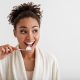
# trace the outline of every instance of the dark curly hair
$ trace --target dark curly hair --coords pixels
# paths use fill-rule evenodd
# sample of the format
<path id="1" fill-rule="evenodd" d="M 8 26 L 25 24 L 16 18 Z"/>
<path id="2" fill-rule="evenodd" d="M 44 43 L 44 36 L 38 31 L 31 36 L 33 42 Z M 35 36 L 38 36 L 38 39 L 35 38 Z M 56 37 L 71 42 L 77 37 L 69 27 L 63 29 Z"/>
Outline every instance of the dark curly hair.
<path id="1" fill-rule="evenodd" d="M 29 2 L 28 3 L 24 3 L 19 5 L 20 6 L 14 6 L 12 11 L 11 12 L 8 17 L 9 19 L 8 18 L 9 23 L 13 25 L 16 30 L 16 25 L 20 19 L 27 17 L 31 17 L 36 19 L 38 22 L 40 27 L 41 16 L 42 18 L 42 12 L 40 10 L 40 4 L 36 5 L 33 4 L 35 3 Z"/>

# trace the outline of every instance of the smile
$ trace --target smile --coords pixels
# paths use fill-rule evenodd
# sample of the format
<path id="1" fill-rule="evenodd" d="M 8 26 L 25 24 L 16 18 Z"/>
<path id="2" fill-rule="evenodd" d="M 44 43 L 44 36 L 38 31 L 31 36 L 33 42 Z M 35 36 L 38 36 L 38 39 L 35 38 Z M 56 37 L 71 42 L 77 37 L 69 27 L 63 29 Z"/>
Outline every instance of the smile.
<path id="1" fill-rule="evenodd" d="M 25 42 L 25 45 L 28 46 L 32 47 L 34 45 L 35 41 L 33 42 Z"/>

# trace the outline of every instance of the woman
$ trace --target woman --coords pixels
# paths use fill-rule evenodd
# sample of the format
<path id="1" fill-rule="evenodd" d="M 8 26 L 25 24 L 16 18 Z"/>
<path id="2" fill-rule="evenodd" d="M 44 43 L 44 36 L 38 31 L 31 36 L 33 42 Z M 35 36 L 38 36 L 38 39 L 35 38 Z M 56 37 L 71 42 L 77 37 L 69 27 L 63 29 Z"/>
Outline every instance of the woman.
<path id="1" fill-rule="evenodd" d="M 13 26 L 14 28 L 13 33 L 14 31 L 14 35 L 17 39 L 19 44 L 15 47 L 12 46 L 8 44 L 0 46 L 0 80 L 58 80 L 58 71 L 56 62 L 54 57 L 51 56 L 46 53 L 41 51 L 37 46 L 38 40 L 39 40 L 40 32 L 40 22 L 42 14 L 40 10 L 40 6 L 38 5 L 36 5 L 31 2 L 29 3 L 24 3 L 18 6 L 15 6 L 9 15 L 9 21 Z"/>

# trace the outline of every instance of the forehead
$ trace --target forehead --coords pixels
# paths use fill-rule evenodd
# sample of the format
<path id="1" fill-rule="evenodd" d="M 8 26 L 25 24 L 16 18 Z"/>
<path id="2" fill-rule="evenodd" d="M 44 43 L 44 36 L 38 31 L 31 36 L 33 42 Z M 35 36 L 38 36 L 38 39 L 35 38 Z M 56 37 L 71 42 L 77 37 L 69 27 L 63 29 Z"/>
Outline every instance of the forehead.
<path id="1" fill-rule="evenodd" d="M 22 28 L 20 27 L 25 28 L 30 28 L 39 27 L 39 25 L 36 19 L 31 17 L 27 17 L 29 18 L 24 18 L 20 19 L 16 26 L 18 28 Z"/>

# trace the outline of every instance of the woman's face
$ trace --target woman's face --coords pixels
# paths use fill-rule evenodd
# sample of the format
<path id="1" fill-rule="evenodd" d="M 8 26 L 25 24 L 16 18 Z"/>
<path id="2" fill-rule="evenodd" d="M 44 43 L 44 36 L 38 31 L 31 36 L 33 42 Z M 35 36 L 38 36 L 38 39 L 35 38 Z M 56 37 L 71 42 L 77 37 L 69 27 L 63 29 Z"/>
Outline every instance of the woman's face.
<path id="1" fill-rule="evenodd" d="M 40 34 L 40 30 L 39 25 L 36 19 L 35 19 L 31 17 L 27 17 L 29 18 L 24 18 L 20 19 L 16 26 L 16 29 L 14 30 L 14 34 L 17 39 L 19 43 L 19 47 L 22 49 L 24 49 L 28 46 L 30 46 L 32 49 L 33 52 L 35 48 L 37 43 L 38 43 L 39 38 Z"/>

